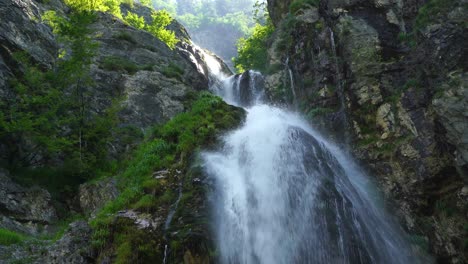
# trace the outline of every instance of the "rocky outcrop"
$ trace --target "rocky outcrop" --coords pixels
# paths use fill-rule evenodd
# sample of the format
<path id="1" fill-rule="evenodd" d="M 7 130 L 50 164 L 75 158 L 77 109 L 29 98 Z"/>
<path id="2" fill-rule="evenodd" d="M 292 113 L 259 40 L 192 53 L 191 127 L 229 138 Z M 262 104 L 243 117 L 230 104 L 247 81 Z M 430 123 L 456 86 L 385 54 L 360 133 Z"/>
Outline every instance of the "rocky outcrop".
<path id="1" fill-rule="evenodd" d="M 85 221 L 78 221 L 70 224 L 67 230 L 60 239 L 54 242 L 50 241 L 31 240 L 24 244 L 11 246 L 9 247 L 0 246 L 0 260 L 8 262 L 5 263 L 25 263 L 40 264 L 44 263 L 59 264 L 88 264 L 95 263 L 94 261 L 96 253 L 89 242 L 91 238 L 92 231 Z"/>
<path id="2" fill-rule="evenodd" d="M 84 213 L 92 217 L 107 203 L 111 201 L 117 197 L 119 193 L 117 187 L 116 180 L 113 178 L 108 178 L 95 182 L 87 183 L 80 185 L 79 190 L 79 198 L 80 206 L 83 212 Z"/>
<path id="3" fill-rule="evenodd" d="M 271 0 L 267 2 L 269 14 L 271 18 L 273 23 L 277 26 L 281 20 L 287 13 L 289 9 L 289 5 L 291 4 L 292 0 Z"/>
<path id="4" fill-rule="evenodd" d="M 38 187 L 25 188 L 13 182 L 6 171 L 0 169 L 0 227 L 18 232 L 32 234 L 40 234 L 47 226 L 57 219 L 56 211 L 52 204 L 51 195 L 45 190 Z"/>
<path id="5" fill-rule="evenodd" d="M 468 183 L 468 110 L 468 87 L 465 86 L 468 84 L 468 76 L 464 73 L 456 73 L 456 72 L 449 75 L 447 82 L 441 85 L 440 90 L 441 95 L 437 96 L 433 99 L 433 104 L 438 116 L 446 131 L 448 140 L 456 149 L 454 155 L 456 159 L 456 163 L 464 177 L 465 184 Z"/>
<path id="6" fill-rule="evenodd" d="M 464 238 L 467 234 L 464 228 L 468 212 L 466 190 L 466 68 L 466 47 L 460 44 L 466 41 L 467 31 L 460 19 L 464 4 L 454 1 L 430 1 L 435 3 L 425 6 L 423 1 L 358 1 L 322 0 L 317 7 L 304 5 L 292 16 L 287 14 L 290 10 L 276 1 L 268 1 L 271 15 L 276 27 L 269 51 L 271 73 L 265 77 L 268 95 L 275 102 L 281 101 L 297 107 L 309 117 L 313 124 L 340 141 L 350 143 L 354 153 L 376 176 L 388 198 L 393 202 L 402 221 L 415 240 L 427 244 L 430 251 L 441 262 L 464 263 L 468 257 L 465 253 Z"/>

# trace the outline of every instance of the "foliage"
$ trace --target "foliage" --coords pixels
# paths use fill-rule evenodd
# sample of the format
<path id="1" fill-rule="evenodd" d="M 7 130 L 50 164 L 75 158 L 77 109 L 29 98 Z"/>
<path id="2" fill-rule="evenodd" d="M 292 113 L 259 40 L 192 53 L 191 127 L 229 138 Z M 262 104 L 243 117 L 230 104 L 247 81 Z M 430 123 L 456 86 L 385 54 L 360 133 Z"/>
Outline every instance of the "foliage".
<path id="1" fill-rule="evenodd" d="M 318 7 L 320 0 L 294 0 L 290 5 L 289 10 L 291 14 L 294 14 L 301 9 L 308 7 L 306 6 Z"/>
<path id="2" fill-rule="evenodd" d="M 437 17 L 441 14 L 447 13 L 448 11 L 452 10 L 453 5 L 458 2 L 455 0 L 429 0 L 426 4 L 421 7 L 415 20 L 415 30 L 419 30 L 430 24 Z"/>
<path id="3" fill-rule="evenodd" d="M 163 68 L 162 73 L 167 77 L 171 78 L 175 78 L 179 80 L 181 80 L 184 73 L 184 70 L 177 65 L 173 63 L 170 63 L 167 67 Z"/>
<path id="4" fill-rule="evenodd" d="M 307 117 L 312 119 L 317 117 L 321 116 L 335 112 L 335 110 L 330 108 L 329 108 L 317 107 L 319 108 L 315 108 L 311 109 L 307 114 Z"/>
<path id="5" fill-rule="evenodd" d="M 279 52 L 288 52 L 288 51 L 292 45 L 293 41 L 292 35 L 291 34 L 292 30 L 296 27 L 297 21 L 294 15 L 288 14 L 285 19 L 281 22 L 280 27 L 278 38 L 279 40 L 277 44 L 276 45 L 276 51 Z"/>
<path id="6" fill-rule="evenodd" d="M 119 57 L 112 56 L 104 58 L 103 62 L 101 66 L 104 69 L 111 71 L 125 71 L 129 73 L 130 74 L 134 74 L 139 70 L 138 66 L 134 63 L 126 59 Z"/>
<path id="7" fill-rule="evenodd" d="M 145 22 L 144 17 L 143 17 L 131 12 L 127 12 L 127 14 L 124 18 L 124 21 L 128 23 L 130 25 L 138 29 L 144 29 L 146 25 Z"/>
<path id="8" fill-rule="evenodd" d="M 143 211 L 152 210 L 159 206 L 169 207 L 175 200 L 174 188 L 164 188 L 166 179 L 152 179 L 152 173 L 159 170 L 166 169 L 183 164 L 196 149 L 204 145 L 214 143 L 217 135 L 220 131 L 234 127 L 239 121 L 242 116 L 242 111 L 226 104 L 220 98 L 203 91 L 192 104 L 190 111 L 178 115 L 164 125 L 155 127 L 150 138 L 137 149 L 124 172 L 118 176 L 121 193 L 116 199 L 105 206 L 95 219 L 91 223 L 95 230 L 93 238 L 94 245 L 99 248 L 104 246 L 114 234 L 109 233 L 109 226 L 113 219 L 112 214 L 124 208 L 132 207 Z"/>
<path id="9" fill-rule="evenodd" d="M 242 72 L 249 69 L 254 69 L 258 70 L 263 71 L 267 70 L 268 59 L 268 55 L 266 47 L 267 46 L 267 42 L 271 36 L 274 30 L 272 23 L 269 20 L 266 25 L 262 25 L 258 24 L 254 27 L 253 33 L 250 37 L 246 38 L 240 38 L 237 44 L 238 50 L 238 57 L 234 58 L 233 61 L 238 72 Z"/>
<path id="10" fill-rule="evenodd" d="M 123 20 L 130 25 L 138 29 L 145 30 L 151 33 L 165 43 L 172 49 L 173 49 L 178 42 L 174 32 L 164 28 L 172 22 L 172 18 L 169 13 L 165 10 L 153 11 L 152 17 L 153 21 L 147 26 L 143 17 L 128 11 L 125 17 L 122 16 L 120 6 L 122 4 L 126 4 L 131 8 L 133 8 L 134 0 L 65 0 L 65 3 L 71 7 L 78 13 L 91 13 L 96 11 L 107 12 Z M 150 1 L 146 0 L 140 3 L 149 7 Z"/>
<path id="11" fill-rule="evenodd" d="M 113 36 L 117 39 L 119 39 L 127 41 L 133 44 L 137 44 L 136 40 L 128 33 L 126 32 L 121 32 Z"/>
<path id="12" fill-rule="evenodd" d="M 10 245 L 19 243 L 24 240 L 24 236 L 18 233 L 2 228 L 0 228 L 0 245 L 4 246 L 8 246 Z"/>
<path id="13" fill-rule="evenodd" d="M 172 50 L 178 42 L 174 32 L 166 29 L 166 27 L 171 23 L 173 19 L 167 11 L 162 10 L 152 12 L 152 21 L 150 25 L 146 25 L 146 30 L 154 35 L 168 45 Z"/>
<path id="14" fill-rule="evenodd" d="M 15 53 L 14 57 L 21 69 L 23 75 L 11 81 L 12 94 L 0 103 L 0 140 L 8 145 L 7 151 L 2 153 L 9 162 L 8 166 L 21 182 L 32 185 L 38 184 L 47 188 L 54 196 L 69 195 L 71 190 L 90 177 L 95 175 L 101 171 L 113 168 L 107 154 L 108 145 L 118 119 L 117 114 L 120 109 L 118 101 L 112 103 L 110 107 L 98 115 L 91 111 L 90 98 L 94 96 L 93 83 L 89 74 L 91 62 L 97 50 L 97 45 L 90 37 L 91 32 L 88 27 L 97 17 L 91 12 L 83 11 L 71 11 L 67 18 L 59 16 L 53 11 L 44 13 L 43 20 L 51 26 L 63 48 L 58 55 L 57 61 L 53 68 L 45 71 L 34 64 L 27 53 Z"/>

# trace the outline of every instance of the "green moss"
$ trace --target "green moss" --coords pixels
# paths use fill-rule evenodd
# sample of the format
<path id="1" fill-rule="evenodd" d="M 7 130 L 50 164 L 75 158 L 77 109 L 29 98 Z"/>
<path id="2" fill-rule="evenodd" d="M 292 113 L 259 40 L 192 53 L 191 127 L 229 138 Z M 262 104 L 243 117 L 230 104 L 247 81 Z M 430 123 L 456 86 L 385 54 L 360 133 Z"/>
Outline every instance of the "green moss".
<path id="1" fill-rule="evenodd" d="M 440 16 L 445 15 L 452 9 L 453 5 L 457 3 L 457 0 L 430 0 L 424 5 L 420 8 L 417 16 L 415 20 L 415 24 L 414 29 L 419 30 L 427 26 L 432 22 L 437 22 L 437 17 L 442 17 Z"/>
<path id="2" fill-rule="evenodd" d="M 130 74 L 135 74 L 139 69 L 137 65 L 129 60 L 119 57 L 111 56 L 104 58 L 104 59 L 101 65 L 102 68 L 106 70 L 113 71 L 125 71 Z"/>
<path id="3" fill-rule="evenodd" d="M 137 42 L 129 33 L 125 32 L 120 32 L 117 34 L 113 36 L 117 39 L 124 40 L 128 42 L 133 44 L 137 44 Z"/>
<path id="4" fill-rule="evenodd" d="M 1 228 L 0 229 L 0 245 L 7 246 L 14 244 L 17 244 L 23 241 L 25 237 L 24 236 L 20 234 L 7 229 Z"/>
<path id="5" fill-rule="evenodd" d="M 289 10 L 291 14 L 294 14 L 301 9 L 302 9 L 306 8 L 310 6 L 314 7 L 318 7 L 320 2 L 320 0 L 294 0 L 290 5 Z"/>
<path id="6" fill-rule="evenodd" d="M 182 79 L 184 72 L 184 70 L 177 65 L 173 63 L 170 63 L 169 65 L 164 68 L 163 68 L 162 72 L 166 77 L 170 78 L 174 78 L 179 80 L 183 80 Z"/>
<path id="7" fill-rule="evenodd" d="M 321 116 L 335 112 L 335 110 L 331 108 L 327 108 L 319 107 L 318 108 L 314 108 L 310 110 L 307 114 L 307 117 L 312 119 L 313 118 L 319 117 Z"/>

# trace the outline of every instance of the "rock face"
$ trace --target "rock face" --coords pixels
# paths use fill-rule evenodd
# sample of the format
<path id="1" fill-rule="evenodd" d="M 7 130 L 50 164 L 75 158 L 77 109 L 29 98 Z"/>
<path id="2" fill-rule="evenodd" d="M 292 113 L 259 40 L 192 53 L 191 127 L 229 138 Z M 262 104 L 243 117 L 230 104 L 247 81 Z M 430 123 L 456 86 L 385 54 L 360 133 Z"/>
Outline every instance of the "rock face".
<path id="1" fill-rule="evenodd" d="M 0 260 L 7 260 L 7 263 L 25 263 L 40 264 L 44 263 L 59 264 L 88 264 L 95 263 L 94 259 L 96 254 L 89 242 L 91 238 L 92 230 L 85 221 L 78 221 L 70 224 L 67 230 L 60 239 L 54 242 L 46 241 L 32 240 L 25 244 L 8 247 L 0 246 Z"/>
<path id="2" fill-rule="evenodd" d="M 278 25 L 281 20 L 288 11 L 290 3 L 291 5 L 292 0 L 269 0 L 271 1 L 267 1 L 269 14 L 272 20 L 275 25 Z"/>
<path id="3" fill-rule="evenodd" d="M 443 84 L 441 88 L 443 94 L 433 99 L 433 104 L 438 115 L 447 133 L 447 139 L 456 149 L 455 155 L 456 163 L 463 171 L 465 184 L 468 182 L 468 124 L 467 120 L 468 116 L 468 87 L 465 86 L 468 82 L 468 76 L 464 73 L 455 73 L 448 77 L 449 84 Z"/>
<path id="4" fill-rule="evenodd" d="M 393 200 L 399 216 L 415 240 L 428 244 L 429 251 L 441 262 L 462 263 L 468 260 L 464 239 L 467 235 L 465 227 L 468 215 L 467 198 L 467 172 L 466 159 L 467 109 L 466 49 L 463 45 L 468 35 L 461 18 L 467 1 L 430 1 L 438 3 L 424 6 L 424 1 L 357 1 L 323 0 L 316 7 L 304 5 L 292 16 L 288 16 L 288 3 L 270 0 L 268 4 L 270 14 L 277 28 L 269 48 L 270 68 L 277 69 L 265 76 L 266 88 L 270 99 L 295 105 L 310 118 L 313 124 L 338 140 L 349 142 L 354 153 L 376 176 L 389 199 Z"/>
<path id="5" fill-rule="evenodd" d="M 192 44 L 186 30 L 175 20 L 168 28 L 174 31 L 181 42 L 172 50 L 164 43 L 148 32 L 136 29 L 107 13 L 97 13 L 97 19 L 89 25 L 90 36 L 97 46 L 90 68 L 91 84 L 83 85 L 84 92 L 89 95 L 89 115 L 101 116 L 117 101 L 120 107 L 118 128 L 131 127 L 140 133 L 152 126 L 164 123 L 185 110 L 187 100 L 192 99 L 195 92 L 208 89 L 210 80 L 208 63 L 204 58 L 205 51 Z M 15 78 L 21 79 L 24 69 L 14 57 L 19 52 L 30 55 L 33 65 L 44 71 L 54 69 L 59 59 L 60 52 L 67 49 L 67 43 L 63 43 L 41 19 L 42 14 L 49 9 L 66 16 L 71 12 L 60 0 L 42 1 L 28 0 L 24 1 L 10 0 L 0 0 L 0 100 L 16 96 L 9 81 Z M 92 231 L 85 221 L 74 222 L 59 241 L 47 241 L 28 237 L 27 243 L 9 246 L 0 246 L 0 262 L 63 263 L 95 263 L 101 254 L 103 262 L 116 257 L 93 252 L 91 245 Z M 25 188 L 11 181 L 8 174 L 0 169 L 0 227 L 32 235 L 42 234 L 40 230 L 47 231 L 57 218 L 50 193 L 40 188 Z M 186 258 L 197 263 L 200 258 L 209 259 L 209 248 L 204 241 L 209 237 L 208 229 L 198 217 L 208 215 L 203 195 L 201 186 L 196 199 L 180 202 L 191 204 L 183 211 L 172 212 L 178 217 L 171 226 L 171 238 L 184 248 L 174 246 L 171 250 L 174 261 Z M 115 228 L 135 235 L 132 242 L 145 246 L 148 252 L 161 254 L 159 259 L 163 260 L 164 244 L 168 238 L 162 235 L 168 233 L 165 222 L 170 212 L 169 207 L 160 207 L 154 215 L 129 209 L 117 214 Z M 109 201 L 115 199 L 119 193 L 114 179 L 110 179 L 81 185 L 77 197 L 83 214 L 90 219 Z M 23 142 L 0 142 L 0 167 L 9 162 L 4 156 L 13 143 L 20 145 L 19 149 L 30 152 L 34 151 L 26 136 Z M 131 147 L 125 138 L 116 136 L 109 145 L 109 156 L 125 155 Z M 150 9 L 137 5 L 132 11 L 148 20 L 151 16 Z M 209 63 L 220 63 L 220 71 L 229 72 L 228 67 L 214 55 Z M 167 188 L 171 191 L 177 190 L 181 175 L 177 176 Z M 49 161 L 38 160 L 34 166 L 47 166 Z M 128 7 L 122 4 L 122 13 L 129 12 Z M 54 165 L 60 164 L 61 160 L 54 160 Z M 182 233 L 172 232 L 184 229 Z M 166 197 L 169 203 L 172 197 Z M 159 244 L 150 244 L 155 240 Z M 4 132 L 1 126 L 0 134 Z"/>
<path id="6" fill-rule="evenodd" d="M 33 234 L 39 234 L 41 229 L 57 219 L 56 212 L 51 202 L 51 196 L 47 191 L 38 187 L 28 188 L 22 187 L 11 180 L 7 172 L 0 169 L 0 227 L 19 232 Z"/>
<path id="7" fill-rule="evenodd" d="M 117 187 L 115 178 L 107 178 L 97 182 L 87 183 L 80 185 L 79 190 L 79 196 L 80 206 L 83 212 L 87 215 L 94 216 L 107 202 L 111 201 L 117 197 L 119 193 Z"/>
<path id="8" fill-rule="evenodd" d="M 123 109 L 119 112 L 120 122 L 117 127 L 130 127 L 142 131 L 151 126 L 165 122 L 177 114 L 185 110 L 183 103 L 191 92 L 207 89 L 209 80 L 207 65 L 203 58 L 203 51 L 192 44 L 186 31 L 176 20 L 169 26 L 182 41 L 172 50 L 164 43 L 149 33 L 132 27 L 109 14 L 99 13 L 96 21 L 89 26 L 92 38 L 98 47 L 92 60 L 90 75 L 93 83 L 83 88 L 89 96 L 89 115 L 101 115 L 118 99 Z M 0 30 L 0 85 L 0 99 L 11 98 L 15 95 L 10 86 L 10 80 L 16 77 L 21 78 L 23 69 L 13 57 L 20 51 L 31 56 L 33 63 L 43 70 L 52 69 L 58 60 L 60 48 L 65 48 L 49 26 L 42 22 L 41 15 L 49 9 L 65 14 L 69 9 L 59 0 L 41 2 L 35 1 L 0 0 L 1 25 Z M 128 147 L 116 136 L 115 141 L 110 149 L 113 155 L 124 152 Z M 151 10 L 135 4 L 134 12 L 148 20 L 151 18 Z M 8 142 L 0 142 L 0 150 L 4 150 L 0 155 L 0 162 L 8 163 L 7 156 L 9 146 Z M 22 153 L 29 153 L 34 151 L 26 139 L 17 146 Z M 122 5 L 122 13 L 128 12 L 126 5 Z M 41 162 L 39 152 L 36 163 Z"/>

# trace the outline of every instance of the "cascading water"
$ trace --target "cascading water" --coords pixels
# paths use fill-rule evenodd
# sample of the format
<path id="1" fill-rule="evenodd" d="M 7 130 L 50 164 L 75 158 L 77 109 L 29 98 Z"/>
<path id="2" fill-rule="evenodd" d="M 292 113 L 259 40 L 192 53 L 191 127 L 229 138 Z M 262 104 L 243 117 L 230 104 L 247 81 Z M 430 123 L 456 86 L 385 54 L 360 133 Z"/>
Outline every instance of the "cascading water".
<path id="1" fill-rule="evenodd" d="M 228 264 L 251 263 L 417 263 L 419 259 L 409 243 L 405 240 L 403 232 L 383 210 L 377 195 L 367 177 L 339 148 L 325 140 L 297 115 L 263 103 L 256 82 L 250 82 L 250 99 L 247 103 L 240 93 L 242 76 L 237 75 L 223 80 L 224 87 L 217 87 L 212 89 L 232 104 L 246 107 L 247 117 L 243 127 L 225 136 L 223 148 L 218 151 L 203 153 L 206 172 L 216 181 L 216 190 L 213 195 L 214 219 L 220 256 L 219 262 Z M 248 72 L 249 78 L 260 78 L 258 73 Z"/>

